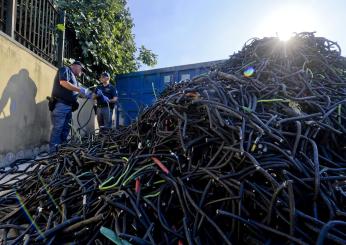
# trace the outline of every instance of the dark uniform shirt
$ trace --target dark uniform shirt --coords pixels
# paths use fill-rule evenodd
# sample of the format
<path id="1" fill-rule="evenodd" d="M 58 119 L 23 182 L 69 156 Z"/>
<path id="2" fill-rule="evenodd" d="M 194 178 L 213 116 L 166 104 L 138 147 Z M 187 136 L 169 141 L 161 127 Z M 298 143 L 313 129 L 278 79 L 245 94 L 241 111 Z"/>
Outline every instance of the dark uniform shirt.
<path id="1" fill-rule="evenodd" d="M 60 81 L 63 80 L 67 81 L 72 84 L 76 86 L 78 86 L 78 84 L 77 80 L 70 67 L 63 67 L 59 69 L 58 74 L 54 82 L 52 94 L 52 96 L 68 104 L 72 104 L 76 102 L 77 100 L 78 92 L 71 91 L 67 89 L 60 85 Z"/>
<path id="2" fill-rule="evenodd" d="M 97 86 L 97 89 L 102 91 L 103 95 L 110 99 L 111 99 L 118 96 L 116 89 L 112 84 L 108 84 L 107 86 L 103 86 L 102 84 Z M 102 98 L 97 97 L 97 105 L 100 107 L 107 107 L 108 105 L 103 100 L 102 102 Z M 113 109 L 114 106 L 114 103 L 110 103 L 110 105 Z"/>

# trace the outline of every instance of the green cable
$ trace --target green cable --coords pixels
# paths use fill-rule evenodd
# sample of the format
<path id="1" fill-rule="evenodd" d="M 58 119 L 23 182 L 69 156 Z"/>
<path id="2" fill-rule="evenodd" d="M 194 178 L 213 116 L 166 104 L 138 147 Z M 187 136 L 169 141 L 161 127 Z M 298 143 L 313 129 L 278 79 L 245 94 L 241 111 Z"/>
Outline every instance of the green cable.
<path id="1" fill-rule="evenodd" d="M 91 174 L 91 175 L 94 173 L 92 173 L 88 171 L 89 172 L 85 172 L 79 175 L 77 175 L 78 178 L 83 177 L 83 176 Z"/>
<path id="2" fill-rule="evenodd" d="M 149 194 L 144 196 L 144 198 L 146 198 L 157 197 L 161 192 L 162 191 L 157 191 L 159 192 Z"/>
<path id="3" fill-rule="evenodd" d="M 146 165 L 142 167 L 137 170 L 132 174 L 124 181 L 122 185 L 125 186 L 130 180 L 134 178 L 135 175 L 145 169 L 150 167 L 154 165 L 154 163 L 151 164 L 147 165 Z"/>
<path id="4" fill-rule="evenodd" d="M 264 100 L 260 100 L 256 101 L 259 103 L 263 103 L 278 102 L 290 102 L 290 100 L 284 99 L 266 99 Z"/>
<path id="5" fill-rule="evenodd" d="M 106 186 L 108 183 L 115 179 L 113 176 L 111 177 L 100 185 L 99 186 L 99 190 L 104 191 L 111 189 L 115 187 L 116 187 L 116 183 L 112 185 L 108 186 Z"/>
<path id="6" fill-rule="evenodd" d="M 99 190 L 104 191 L 112 189 L 118 186 L 120 181 L 127 173 L 129 169 L 129 165 L 128 164 L 124 172 L 118 179 L 115 183 L 109 186 L 104 186 L 106 185 L 111 181 L 115 179 L 113 176 L 111 177 L 100 185 L 99 186 Z"/>
<path id="7" fill-rule="evenodd" d="M 306 71 L 308 73 L 310 73 L 312 79 L 314 76 L 314 75 L 311 69 L 307 68 Z"/>
<path id="8" fill-rule="evenodd" d="M 121 179 L 128 173 L 129 169 L 130 166 L 128 165 L 125 170 L 124 172 L 119 178 L 116 183 L 116 185 L 118 185 Z"/>
<path id="9" fill-rule="evenodd" d="M 115 244 L 118 245 L 132 245 L 129 242 L 123 239 L 122 239 L 112 230 L 103 226 L 100 229 L 100 233 Z"/>
<path id="10" fill-rule="evenodd" d="M 161 180 L 154 182 L 153 185 L 164 183 L 167 181 L 164 180 Z"/>

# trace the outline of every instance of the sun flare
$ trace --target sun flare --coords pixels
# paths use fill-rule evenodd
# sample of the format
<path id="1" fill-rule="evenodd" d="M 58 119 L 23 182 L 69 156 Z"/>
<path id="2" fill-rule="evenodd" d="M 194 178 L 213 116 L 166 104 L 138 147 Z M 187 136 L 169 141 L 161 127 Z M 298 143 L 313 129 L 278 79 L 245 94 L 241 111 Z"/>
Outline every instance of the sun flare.
<path id="1" fill-rule="evenodd" d="M 312 11 L 307 8 L 303 8 L 300 6 L 286 6 L 273 11 L 273 13 L 266 18 L 262 23 L 260 27 L 260 31 L 263 35 L 268 36 L 272 36 L 274 35 L 278 37 L 283 41 L 287 41 L 293 34 L 297 32 L 308 31 L 314 31 L 315 21 L 314 15 Z"/>

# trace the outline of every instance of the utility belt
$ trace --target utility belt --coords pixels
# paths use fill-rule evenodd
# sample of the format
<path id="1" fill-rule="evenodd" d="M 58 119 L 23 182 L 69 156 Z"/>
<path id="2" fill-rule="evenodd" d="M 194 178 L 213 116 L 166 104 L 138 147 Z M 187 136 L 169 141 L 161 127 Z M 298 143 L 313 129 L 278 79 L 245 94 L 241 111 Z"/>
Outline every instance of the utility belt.
<path id="1" fill-rule="evenodd" d="M 52 111 L 54 110 L 57 103 L 62 103 L 66 105 L 71 106 L 72 112 L 76 111 L 79 107 L 79 103 L 77 101 L 71 102 L 66 101 L 62 99 L 55 97 L 49 97 L 47 96 L 49 110 Z"/>

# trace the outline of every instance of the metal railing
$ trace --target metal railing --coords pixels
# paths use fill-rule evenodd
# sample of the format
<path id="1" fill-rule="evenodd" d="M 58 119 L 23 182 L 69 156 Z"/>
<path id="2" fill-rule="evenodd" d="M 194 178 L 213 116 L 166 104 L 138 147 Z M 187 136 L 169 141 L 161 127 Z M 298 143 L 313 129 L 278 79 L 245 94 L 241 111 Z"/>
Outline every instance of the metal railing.
<path id="1" fill-rule="evenodd" d="M 14 33 L 14 39 L 35 53 L 52 63 L 55 63 L 57 58 L 57 33 L 56 28 L 58 21 L 58 12 L 50 0 L 17 0 L 16 8 L 17 6 L 16 15 L 16 23 Z"/>
<path id="2" fill-rule="evenodd" d="M 2 31 L 38 55 L 53 64 L 58 64 L 58 35 L 57 26 L 59 18 L 59 15 L 57 10 L 53 3 L 53 0 L 0 0 L 0 31 Z"/>
<path id="3" fill-rule="evenodd" d="M 5 12 L 6 0 L 0 0 L 0 31 L 5 31 Z"/>

